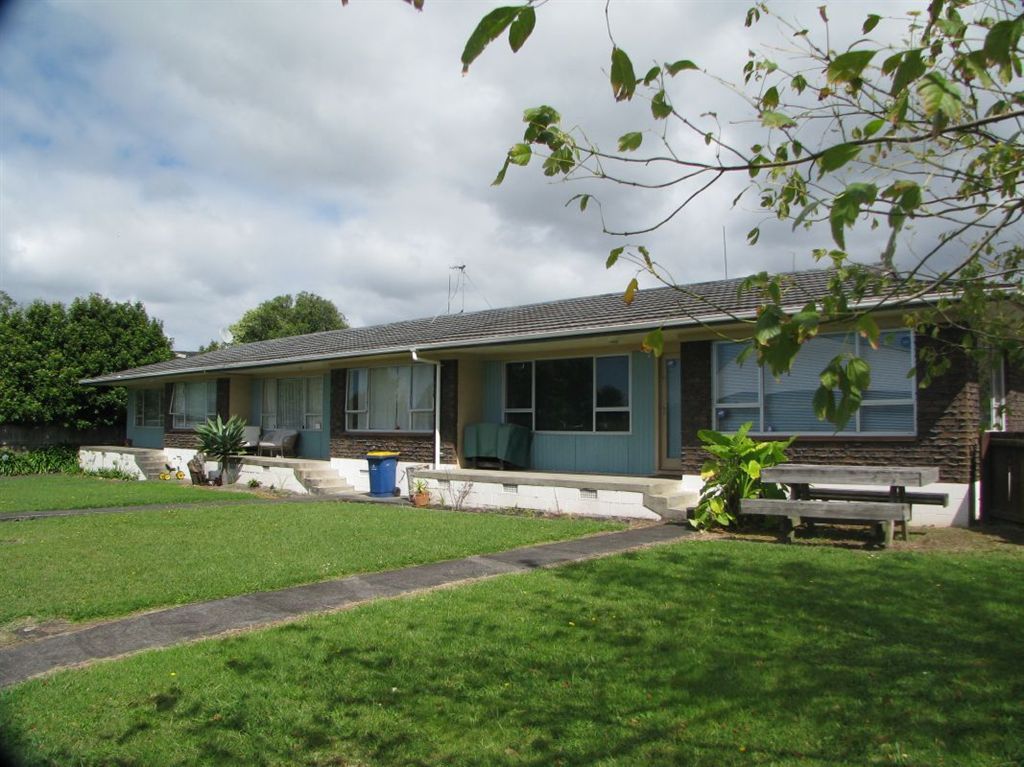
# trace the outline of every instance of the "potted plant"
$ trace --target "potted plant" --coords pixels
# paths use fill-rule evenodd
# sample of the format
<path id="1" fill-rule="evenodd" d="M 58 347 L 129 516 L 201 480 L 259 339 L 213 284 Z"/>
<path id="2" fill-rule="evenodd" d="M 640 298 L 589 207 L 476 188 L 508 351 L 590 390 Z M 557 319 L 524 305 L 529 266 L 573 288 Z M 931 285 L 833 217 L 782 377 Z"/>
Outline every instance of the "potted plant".
<path id="1" fill-rule="evenodd" d="M 424 507 L 428 505 L 430 501 L 430 495 L 425 480 L 417 479 L 414 482 L 411 500 L 416 507 Z"/>
<path id="2" fill-rule="evenodd" d="M 238 459 L 231 456 L 237 456 L 242 452 L 245 441 L 244 430 L 246 423 L 244 419 L 238 416 L 233 416 L 225 423 L 219 415 L 196 428 L 199 439 L 199 450 L 217 460 L 221 470 L 216 484 L 223 485 L 232 483 L 237 475 Z"/>

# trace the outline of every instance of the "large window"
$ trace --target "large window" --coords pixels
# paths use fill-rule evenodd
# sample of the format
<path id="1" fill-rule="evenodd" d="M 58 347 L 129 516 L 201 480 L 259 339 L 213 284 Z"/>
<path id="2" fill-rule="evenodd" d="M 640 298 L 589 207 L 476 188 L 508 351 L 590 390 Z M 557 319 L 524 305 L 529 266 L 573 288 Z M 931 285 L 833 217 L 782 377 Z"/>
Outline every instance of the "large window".
<path id="1" fill-rule="evenodd" d="M 871 382 L 859 410 L 846 426 L 843 433 L 866 433 L 880 435 L 911 435 L 915 433 L 915 403 L 916 381 L 909 373 L 914 366 L 914 352 L 911 332 L 906 331 L 882 332 L 878 348 L 874 350 L 865 340 L 851 334 L 830 334 L 817 337 L 806 343 L 797 356 L 790 373 L 777 379 L 766 369 L 760 367 L 751 359 L 740 365 L 736 359 L 746 344 L 723 342 L 714 344 L 713 367 L 715 385 L 714 408 L 714 428 L 726 432 L 736 431 L 744 422 L 753 422 L 752 432 L 792 434 L 833 433 L 835 427 L 827 421 L 819 421 L 814 413 L 812 403 L 822 369 L 837 355 L 854 354 L 865 360 L 871 368 Z"/>
<path id="2" fill-rule="evenodd" d="M 261 414 L 261 427 L 268 430 L 273 428 L 319 431 L 323 429 L 323 376 L 265 379 L 263 385 L 263 398 Z"/>
<path id="3" fill-rule="evenodd" d="M 134 392 L 134 425 L 138 427 L 163 427 L 164 423 L 163 402 L 163 388 L 152 388 L 150 389 L 139 389 Z"/>
<path id="4" fill-rule="evenodd" d="M 630 432 L 630 364 L 628 355 L 568 358 L 506 363 L 504 386 L 504 421 L 542 432 Z"/>
<path id="5" fill-rule="evenodd" d="M 349 369 L 347 374 L 346 413 L 347 429 L 355 431 L 397 431 L 432 432 L 434 427 L 434 386 L 435 366 L 423 364 Z"/>
<path id="6" fill-rule="evenodd" d="M 216 381 L 202 382 L 176 383 L 174 386 L 171 409 L 173 427 L 177 429 L 185 429 L 197 426 L 216 416 Z"/>

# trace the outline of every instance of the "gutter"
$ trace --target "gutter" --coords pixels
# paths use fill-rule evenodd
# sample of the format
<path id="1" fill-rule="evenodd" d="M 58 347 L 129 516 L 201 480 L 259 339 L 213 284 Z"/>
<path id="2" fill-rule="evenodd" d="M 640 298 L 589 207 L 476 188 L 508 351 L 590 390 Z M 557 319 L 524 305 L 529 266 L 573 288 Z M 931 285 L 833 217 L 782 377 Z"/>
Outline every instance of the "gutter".
<path id="1" fill-rule="evenodd" d="M 466 347 L 489 346 L 572 337 L 600 336 L 614 333 L 647 330 L 720 325 L 746 319 L 757 319 L 756 309 L 723 318 L 720 313 L 662 321 L 647 319 L 638 322 L 598 327 L 575 328 L 555 331 L 484 337 L 454 342 L 435 342 L 422 345 L 419 349 L 436 350 L 453 350 Z M 406 345 L 348 352 L 332 352 L 312 355 L 253 360 L 193 368 L 173 369 L 152 373 L 140 373 L 129 376 L 102 377 L 82 379 L 78 383 L 85 385 L 120 385 L 129 381 L 188 375 L 212 374 L 245 369 L 395 354 L 417 350 Z M 904 308 L 930 304 L 942 298 L 948 298 L 953 294 L 939 294 L 907 303 Z M 878 301 L 855 304 L 854 309 L 870 308 L 884 302 Z M 790 312 L 798 311 L 803 305 L 782 306 L 783 311 Z M 434 364 L 431 360 L 422 361 Z"/>
<path id="2" fill-rule="evenodd" d="M 409 348 L 413 362 L 431 364 L 435 366 L 434 419 L 434 440 L 433 469 L 438 469 L 440 462 L 440 428 L 441 406 L 441 361 L 423 359 L 419 357 L 416 348 Z"/>

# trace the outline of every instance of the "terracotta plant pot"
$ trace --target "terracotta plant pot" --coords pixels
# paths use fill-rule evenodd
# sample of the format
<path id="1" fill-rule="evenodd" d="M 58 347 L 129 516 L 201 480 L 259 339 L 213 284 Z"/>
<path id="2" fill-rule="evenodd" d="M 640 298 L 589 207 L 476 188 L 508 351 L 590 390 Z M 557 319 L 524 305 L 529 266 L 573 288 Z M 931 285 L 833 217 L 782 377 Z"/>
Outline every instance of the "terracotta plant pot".
<path id="1" fill-rule="evenodd" d="M 424 507 L 428 505 L 430 500 L 430 496 L 428 492 L 423 492 L 412 495 L 411 499 L 415 507 Z"/>

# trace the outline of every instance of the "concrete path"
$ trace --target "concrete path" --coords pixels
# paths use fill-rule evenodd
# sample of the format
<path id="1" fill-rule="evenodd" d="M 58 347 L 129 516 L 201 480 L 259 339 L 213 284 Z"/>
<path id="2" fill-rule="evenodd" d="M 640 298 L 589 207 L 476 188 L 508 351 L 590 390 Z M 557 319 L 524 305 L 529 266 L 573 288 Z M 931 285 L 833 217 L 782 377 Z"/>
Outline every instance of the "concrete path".
<path id="1" fill-rule="evenodd" d="M 296 619 L 309 614 L 334 611 L 375 599 L 394 597 L 433 588 L 457 585 L 488 577 L 569 563 L 682 539 L 692 533 L 691 527 L 680 525 L 658 525 L 515 549 L 508 551 L 326 581 L 269 592 L 263 592 L 180 606 L 132 616 L 0 649 L 0 688 L 53 670 L 210 637 L 233 631 L 259 628 Z"/>

